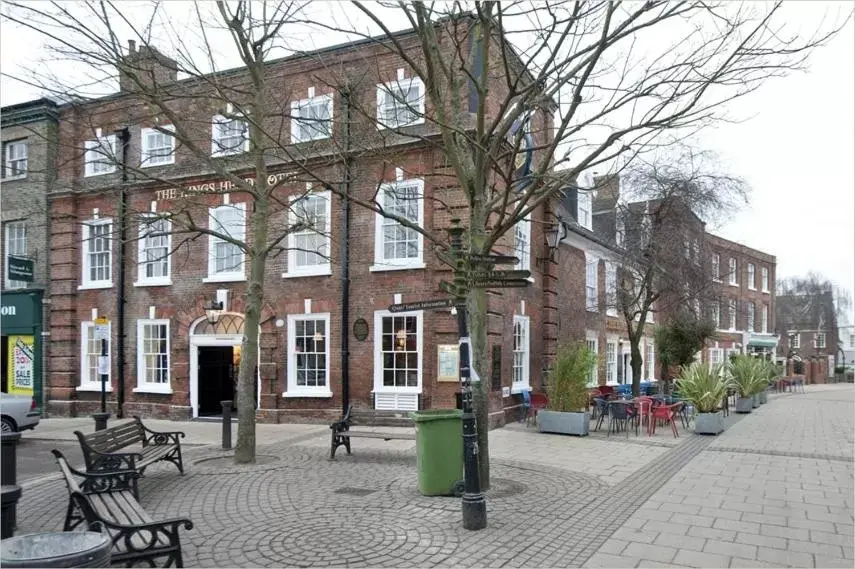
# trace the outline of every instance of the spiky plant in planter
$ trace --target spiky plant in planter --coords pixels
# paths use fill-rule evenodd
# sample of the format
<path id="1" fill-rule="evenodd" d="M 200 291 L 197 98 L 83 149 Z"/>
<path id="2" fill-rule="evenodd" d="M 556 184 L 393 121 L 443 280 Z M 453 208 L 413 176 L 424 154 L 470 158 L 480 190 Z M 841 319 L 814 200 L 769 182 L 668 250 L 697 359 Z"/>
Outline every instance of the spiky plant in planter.
<path id="1" fill-rule="evenodd" d="M 706 363 L 696 362 L 682 368 L 680 376 L 676 381 L 676 385 L 683 398 L 687 399 L 695 407 L 697 414 L 695 420 L 695 432 L 699 434 L 710 434 L 717 435 L 724 430 L 723 416 L 720 407 L 727 391 L 727 382 L 723 364 L 717 364 L 710 367 Z"/>
<path id="2" fill-rule="evenodd" d="M 728 371 L 733 387 L 737 390 L 736 413 L 750 413 L 754 403 L 753 398 L 766 384 L 765 362 L 749 355 L 739 355 L 732 358 L 728 366 Z"/>
<path id="3" fill-rule="evenodd" d="M 548 383 L 548 407 L 538 413 L 539 431 L 579 435 L 583 436 L 588 434 L 589 423 L 588 402 L 588 379 L 591 371 L 596 362 L 596 355 L 583 344 L 572 344 L 559 349 Z"/>

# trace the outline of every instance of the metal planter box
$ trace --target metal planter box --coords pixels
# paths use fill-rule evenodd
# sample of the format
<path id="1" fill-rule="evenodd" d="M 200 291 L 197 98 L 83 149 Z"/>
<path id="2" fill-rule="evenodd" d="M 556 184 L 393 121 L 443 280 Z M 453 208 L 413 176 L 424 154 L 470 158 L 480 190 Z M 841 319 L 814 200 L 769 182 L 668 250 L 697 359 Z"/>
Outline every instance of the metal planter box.
<path id="1" fill-rule="evenodd" d="M 750 413 L 753 407 L 753 397 L 739 397 L 736 400 L 735 413 Z"/>
<path id="2" fill-rule="evenodd" d="M 724 431 L 724 424 L 723 413 L 719 411 L 714 413 L 699 413 L 695 415 L 695 432 L 698 434 L 706 434 L 717 435 Z"/>
<path id="3" fill-rule="evenodd" d="M 768 401 L 768 392 L 764 390 L 764 391 L 760 392 L 759 395 L 759 401 L 761 405 L 767 403 Z"/>
<path id="4" fill-rule="evenodd" d="M 759 395 L 756 394 L 751 397 L 752 403 L 753 408 L 758 408 L 760 405 Z"/>
<path id="5" fill-rule="evenodd" d="M 543 409 L 538 412 L 537 417 L 540 432 L 556 433 L 581 436 L 587 436 L 589 432 L 590 413 L 586 412 L 562 412 L 550 411 Z"/>

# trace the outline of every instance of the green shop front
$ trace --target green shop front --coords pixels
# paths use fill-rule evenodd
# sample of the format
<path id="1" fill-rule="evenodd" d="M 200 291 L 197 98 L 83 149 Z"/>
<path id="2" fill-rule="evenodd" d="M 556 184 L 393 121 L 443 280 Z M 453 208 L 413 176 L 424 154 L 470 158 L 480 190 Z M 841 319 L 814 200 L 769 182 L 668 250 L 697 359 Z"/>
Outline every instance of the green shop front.
<path id="1" fill-rule="evenodd" d="M 40 409 L 43 405 L 42 360 L 42 306 L 43 290 L 29 289 L 21 291 L 3 291 L 0 295 L 0 327 L 2 355 L 2 392 L 29 395 L 34 397 Z"/>

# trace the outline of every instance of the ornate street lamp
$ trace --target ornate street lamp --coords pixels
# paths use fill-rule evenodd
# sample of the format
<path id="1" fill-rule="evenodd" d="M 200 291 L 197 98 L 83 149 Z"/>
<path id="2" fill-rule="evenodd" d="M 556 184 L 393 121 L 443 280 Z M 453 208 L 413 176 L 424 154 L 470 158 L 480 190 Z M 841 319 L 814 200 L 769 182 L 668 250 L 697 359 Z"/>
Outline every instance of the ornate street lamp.
<path id="1" fill-rule="evenodd" d="M 545 236 L 548 249 L 548 257 L 541 257 L 537 259 L 538 264 L 545 262 L 555 262 L 556 260 L 558 249 L 561 242 L 567 235 L 567 227 L 565 223 L 559 219 L 555 224 L 545 231 Z"/>
<path id="2" fill-rule="evenodd" d="M 216 325 L 222 313 L 223 309 L 223 302 L 221 301 L 212 300 L 210 304 L 205 307 L 206 318 L 209 324 L 213 326 Z"/>

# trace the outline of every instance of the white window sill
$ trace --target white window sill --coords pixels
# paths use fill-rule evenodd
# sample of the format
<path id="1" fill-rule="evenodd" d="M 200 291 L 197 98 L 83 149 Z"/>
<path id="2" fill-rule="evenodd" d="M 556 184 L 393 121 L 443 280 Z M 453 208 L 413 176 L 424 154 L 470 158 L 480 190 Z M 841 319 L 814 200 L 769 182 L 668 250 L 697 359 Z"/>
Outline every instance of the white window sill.
<path id="1" fill-rule="evenodd" d="M 142 163 L 140 164 L 140 168 L 153 168 L 161 166 L 171 165 L 175 164 L 174 158 L 173 160 L 172 160 L 168 162 L 148 163 Z"/>
<path id="2" fill-rule="evenodd" d="M 386 130 L 391 130 L 409 127 L 424 124 L 425 121 L 424 117 L 420 117 L 420 118 L 413 122 L 404 124 L 386 124 L 378 121 L 377 127 L 379 131 Z M 425 111 L 421 110 L 420 113 L 422 113 Z"/>
<path id="3" fill-rule="evenodd" d="M 586 307 L 586 310 L 589 312 L 593 313 L 597 313 L 599 312 L 598 308 L 590 307 Z"/>
<path id="4" fill-rule="evenodd" d="M 405 265 L 383 264 L 376 264 L 369 266 L 369 272 L 399 271 L 404 270 L 417 270 L 426 268 L 426 263 L 421 262 Z"/>
<path id="5" fill-rule="evenodd" d="M 748 287 L 748 290 L 752 291 L 756 291 L 759 290 L 754 287 Z"/>
<path id="6" fill-rule="evenodd" d="M 133 287 L 148 287 L 167 286 L 171 286 L 173 283 L 171 279 L 161 279 L 157 280 L 153 279 L 149 280 L 137 281 L 133 283 Z"/>
<path id="7" fill-rule="evenodd" d="M 390 388 L 386 387 L 388 388 L 375 389 L 370 392 L 373 394 L 422 394 L 422 388 L 420 387 L 415 388 L 411 387 L 403 388 Z"/>
<path id="8" fill-rule="evenodd" d="M 737 283 L 728 283 L 730 287 L 731 286 L 739 288 L 737 287 L 741 286 Z"/>
<path id="9" fill-rule="evenodd" d="M 112 281 L 108 281 L 110 282 L 105 282 L 89 283 L 78 286 L 77 290 L 87 290 L 104 289 L 108 289 L 113 287 Z"/>
<path id="10" fill-rule="evenodd" d="M 762 290 L 761 292 L 765 294 L 770 294 L 770 290 Z"/>
<path id="11" fill-rule="evenodd" d="M 298 278 L 302 277 L 323 276 L 331 276 L 332 274 L 331 268 L 329 266 L 325 266 L 315 271 L 306 271 L 282 272 L 282 278 Z"/>
<path id="12" fill-rule="evenodd" d="M 109 174 L 112 174 L 116 172 L 116 169 L 112 169 L 114 170 L 105 171 L 94 173 L 86 173 L 84 174 L 84 178 L 89 178 L 101 176 Z"/>
<path id="13" fill-rule="evenodd" d="M 319 136 L 317 137 L 298 140 L 293 138 L 291 140 L 291 145 L 295 145 L 322 140 L 329 140 L 332 136 Z"/>
<path id="14" fill-rule="evenodd" d="M 531 386 L 527 384 L 523 384 L 519 383 L 520 384 L 512 384 L 511 389 L 511 394 L 518 394 L 522 393 L 526 391 L 531 393 L 532 389 Z"/>
<path id="15" fill-rule="evenodd" d="M 212 283 L 235 282 L 245 282 L 247 279 L 245 275 L 228 274 L 230 275 L 210 275 L 207 277 L 202 279 L 202 283 Z"/>
<path id="16" fill-rule="evenodd" d="M 98 383 L 88 383 L 76 387 L 76 391 L 83 392 L 101 392 L 101 385 Z M 112 392 L 112 386 L 108 380 L 106 387 L 105 392 Z"/>
<path id="17" fill-rule="evenodd" d="M 4 181 L 9 181 L 22 180 L 27 178 L 27 174 L 22 174 L 24 175 L 12 176 L 5 176 L 1 179 Z"/>
<path id="18" fill-rule="evenodd" d="M 606 313 L 607 316 L 612 317 L 618 317 L 618 315 L 617 311 L 611 310 L 607 310 Z"/>
<path id="19" fill-rule="evenodd" d="M 141 387 L 137 387 L 132 390 L 132 392 L 137 393 L 146 393 L 157 394 L 170 395 L 174 392 L 168 387 L 145 386 Z"/>
<path id="20" fill-rule="evenodd" d="M 283 398 L 332 398 L 333 395 L 331 391 L 289 391 L 281 393 Z"/>
<path id="21" fill-rule="evenodd" d="M 237 149 L 239 150 L 218 151 L 211 153 L 211 157 L 215 158 L 220 157 L 237 156 L 235 155 L 246 154 L 248 151 L 248 149 Z"/>

